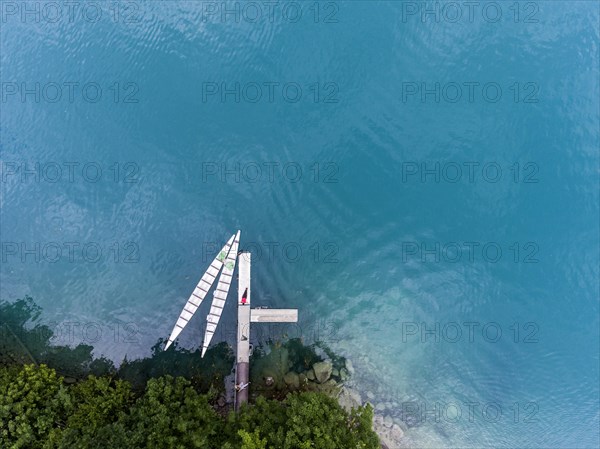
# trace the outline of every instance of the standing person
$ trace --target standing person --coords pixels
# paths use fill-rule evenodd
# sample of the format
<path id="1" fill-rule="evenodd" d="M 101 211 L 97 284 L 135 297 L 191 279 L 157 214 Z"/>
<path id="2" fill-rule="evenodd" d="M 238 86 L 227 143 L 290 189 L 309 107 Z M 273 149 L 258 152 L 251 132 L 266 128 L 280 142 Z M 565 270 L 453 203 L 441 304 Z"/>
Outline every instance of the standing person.
<path id="1" fill-rule="evenodd" d="M 246 288 L 242 296 L 241 302 L 243 306 L 244 305 L 247 303 L 247 298 L 248 288 Z"/>

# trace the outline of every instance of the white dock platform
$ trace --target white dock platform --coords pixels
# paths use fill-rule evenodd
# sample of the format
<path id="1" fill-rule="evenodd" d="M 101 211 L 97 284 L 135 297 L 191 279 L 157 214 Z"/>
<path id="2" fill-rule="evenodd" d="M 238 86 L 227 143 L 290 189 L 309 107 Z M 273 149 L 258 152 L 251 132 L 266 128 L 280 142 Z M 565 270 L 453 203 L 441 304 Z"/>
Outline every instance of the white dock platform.
<path id="1" fill-rule="evenodd" d="M 238 411 L 242 404 L 248 402 L 249 390 L 250 327 L 251 323 L 273 323 L 298 322 L 298 309 L 270 309 L 264 308 L 251 309 L 251 254 L 248 252 L 241 252 L 238 257 L 239 262 L 238 283 L 238 317 L 237 340 L 236 371 L 235 377 L 236 381 L 235 407 Z"/>
<path id="2" fill-rule="evenodd" d="M 251 317 L 251 280 L 250 276 L 251 270 L 251 253 L 246 252 L 239 254 L 238 295 L 238 318 L 237 341 L 237 363 L 249 362 L 250 327 Z M 242 301 L 242 295 L 247 291 L 245 305 Z"/>
<path id="3" fill-rule="evenodd" d="M 237 411 L 243 403 L 247 403 L 249 390 L 249 366 L 250 348 L 251 288 L 251 252 L 241 252 L 238 258 L 239 262 L 238 281 L 238 315 L 237 338 L 236 375 L 235 374 L 236 384 L 235 407 Z M 241 300 L 246 292 L 246 301 Z M 245 385 L 243 389 L 236 390 Z"/>
<path id="4" fill-rule="evenodd" d="M 298 321 L 298 309 L 264 309 L 258 308 L 256 309 L 252 309 L 250 318 L 251 322 L 269 322 L 273 323 L 294 322 Z"/>

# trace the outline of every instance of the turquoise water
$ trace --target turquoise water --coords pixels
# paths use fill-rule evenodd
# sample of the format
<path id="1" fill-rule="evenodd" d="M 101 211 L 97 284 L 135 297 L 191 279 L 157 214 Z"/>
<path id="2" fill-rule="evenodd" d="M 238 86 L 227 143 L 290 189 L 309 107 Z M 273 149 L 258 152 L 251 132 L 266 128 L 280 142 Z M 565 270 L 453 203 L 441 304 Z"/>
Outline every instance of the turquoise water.
<path id="1" fill-rule="evenodd" d="M 599 284 L 599 52 L 599 3 L 585 1 L 500 3 L 342 2 L 298 3 L 153 1 L 149 2 L 2 3 L 0 72 L 1 78 L 2 241 L 1 298 L 11 301 L 29 294 L 45 310 L 41 320 L 57 325 L 57 344 L 89 343 L 115 361 L 146 355 L 159 337 L 167 337 L 185 299 L 217 250 L 237 228 L 242 230 L 242 247 L 253 251 L 253 303 L 301 309 L 299 327 L 256 329 L 256 340 L 287 333 L 324 341 L 354 361 L 356 389 L 404 423 L 404 444 L 413 447 L 590 448 L 599 446 Z M 182 345 L 195 348 L 201 341 L 203 318 L 197 317 L 181 336 Z M 214 342 L 230 338 L 235 324 L 230 303 Z"/>

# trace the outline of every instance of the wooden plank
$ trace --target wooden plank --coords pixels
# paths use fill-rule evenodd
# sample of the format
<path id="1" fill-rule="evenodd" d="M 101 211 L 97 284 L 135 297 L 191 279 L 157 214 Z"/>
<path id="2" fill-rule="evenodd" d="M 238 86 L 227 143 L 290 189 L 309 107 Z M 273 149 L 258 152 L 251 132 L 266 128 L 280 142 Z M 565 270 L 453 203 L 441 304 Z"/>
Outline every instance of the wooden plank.
<path id="1" fill-rule="evenodd" d="M 252 309 L 250 321 L 253 322 L 271 322 L 275 323 L 280 322 L 298 322 L 298 309 Z"/>
<path id="2" fill-rule="evenodd" d="M 237 338 L 236 375 L 236 388 L 235 407 L 238 411 L 243 403 L 247 403 L 248 399 L 249 385 L 249 368 L 250 346 L 250 327 L 251 269 L 251 252 L 241 252 L 238 257 L 238 315 Z M 242 305 L 242 296 L 246 292 L 246 301 Z"/>
<path id="3" fill-rule="evenodd" d="M 235 391 L 235 407 L 238 412 L 241 406 L 241 405 L 248 402 L 249 391 L 250 385 L 248 384 L 249 374 L 249 363 L 238 363 L 236 366 L 236 371 L 235 382 L 238 387 Z"/>
<path id="4" fill-rule="evenodd" d="M 237 363 L 245 363 L 249 362 L 250 326 L 250 317 L 251 311 L 250 307 L 251 293 L 251 253 L 247 252 L 242 252 L 238 258 L 239 263 L 238 280 L 238 319 L 237 342 Z M 242 304 L 242 294 L 247 290 L 247 300 L 245 304 Z"/>

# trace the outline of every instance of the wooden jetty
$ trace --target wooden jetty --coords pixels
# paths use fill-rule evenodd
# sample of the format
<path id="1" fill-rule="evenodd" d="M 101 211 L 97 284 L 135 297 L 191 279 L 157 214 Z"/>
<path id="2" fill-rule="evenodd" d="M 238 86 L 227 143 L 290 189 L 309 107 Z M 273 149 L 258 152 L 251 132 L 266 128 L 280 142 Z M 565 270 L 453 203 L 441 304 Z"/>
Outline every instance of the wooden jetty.
<path id="1" fill-rule="evenodd" d="M 249 390 L 250 328 L 251 323 L 271 323 L 298 322 L 298 309 L 271 309 L 261 308 L 251 309 L 251 252 L 238 252 L 241 231 L 237 231 L 228 241 L 209 266 L 186 303 L 171 333 L 165 346 L 166 351 L 186 326 L 200 306 L 219 274 L 218 284 L 214 292 L 211 307 L 207 317 L 207 326 L 200 356 L 204 356 L 215 333 L 224 307 L 232 280 L 237 259 L 238 261 L 238 300 L 237 349 L 235 375 L 235 407 L 238 411 L 242 404 L 247 403 Z"/>
<path id="2" fill-rule="evenodd" d="M 243 404 L 248 402 L 249 384 L 250 335 L 251 323 L 269 323 L 298 322 L 298 309 L 279 309 L 251 308 L 251 252 L 241 252 L 238 256 L 239 261 L 238 284 L 238 312 L 236 365 L 235 378 L 235 409 L 238 410 Z"/>

